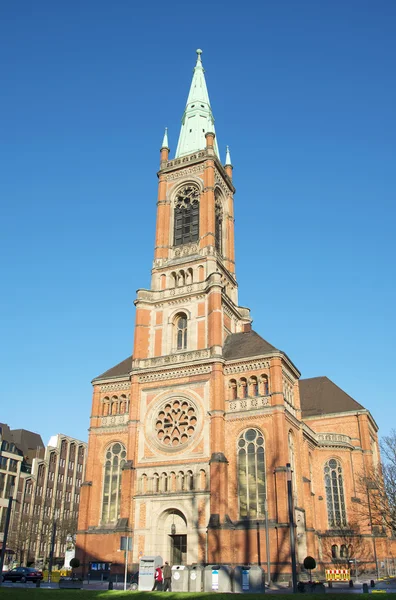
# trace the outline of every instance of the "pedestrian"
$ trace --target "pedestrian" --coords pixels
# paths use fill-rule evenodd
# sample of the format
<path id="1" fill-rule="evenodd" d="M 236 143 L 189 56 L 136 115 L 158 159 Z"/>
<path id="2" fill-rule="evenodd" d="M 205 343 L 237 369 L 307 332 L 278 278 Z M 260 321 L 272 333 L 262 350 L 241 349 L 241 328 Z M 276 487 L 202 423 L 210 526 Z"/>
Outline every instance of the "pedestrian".
<path id="1" fill-rule="evenodd" d="M 163 576 L 162 569 L 161 567 L 157 567 L 155 571 L 155 579 L 153 589 L 152 591 L 156 590 L 161 591 L 162 591 L 163 581 Z"/>
<path id="2" fill-rule="evenodd" d="M 171 580 L 171 574 L 172 576 L 171 568 L 168 562 L 166 560 L 163 570 L 164 586 L 163 590 L 166 591 L 172 591 Z"/>

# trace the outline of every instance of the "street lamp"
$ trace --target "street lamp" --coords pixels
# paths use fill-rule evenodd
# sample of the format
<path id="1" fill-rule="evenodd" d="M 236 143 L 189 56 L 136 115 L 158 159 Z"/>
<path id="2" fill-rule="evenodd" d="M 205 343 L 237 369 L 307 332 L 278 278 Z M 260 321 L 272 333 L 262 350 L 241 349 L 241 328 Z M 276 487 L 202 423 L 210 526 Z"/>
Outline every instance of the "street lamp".
<path id="1" fill-rule="evenodd" d="M 376 545 L 375 533 L 373 528 L 372 515 L 371 507 L 370 494 L 369 489 L 378 489 L 377 485 L 373 482 L 366 481 L 366 486 L 368 502 L 368 508 L 370 523 L 371 532 L 372 536 L 373 544 L 373 551 L 376 568 L 377 579 L 379 579 L 379 571 L 377 554 Z"/>
<path id="2" fill-rule="evenodd" d="M 293 593 L 297 593 L 297 578 L 296 555 L 295 541 L 294 520 L 294 510 L 293 506 L 292 485 L 292 472 L 290 463 L 286 463 L 287 484 L 288 498 L 289 518 L 290 540 L 291 561 L 292 565 L 292 573 Z"/>

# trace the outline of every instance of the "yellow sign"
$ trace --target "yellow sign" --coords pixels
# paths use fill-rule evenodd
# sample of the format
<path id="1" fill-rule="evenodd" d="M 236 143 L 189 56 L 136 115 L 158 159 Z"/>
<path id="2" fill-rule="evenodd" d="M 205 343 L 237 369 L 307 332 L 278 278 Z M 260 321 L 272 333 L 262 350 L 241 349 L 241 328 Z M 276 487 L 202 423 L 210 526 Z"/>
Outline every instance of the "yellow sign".
<path id="1" fill-rule="evenodd" d="M 349 581 L 350 577 L 350 569 L 326 569 L 325 572 L 326 577 L 326 581 Z"/>

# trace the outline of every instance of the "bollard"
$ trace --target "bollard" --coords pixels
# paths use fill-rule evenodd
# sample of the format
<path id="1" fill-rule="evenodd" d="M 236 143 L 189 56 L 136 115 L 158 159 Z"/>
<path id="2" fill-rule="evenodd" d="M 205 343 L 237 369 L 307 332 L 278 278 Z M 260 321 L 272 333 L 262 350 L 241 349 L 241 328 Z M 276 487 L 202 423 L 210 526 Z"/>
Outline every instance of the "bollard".
<path id="1" fill-rule="evenodd" d="M 349 587 L 352 588 L 354 587 L 354 583 L 353 580 L 349 580 Z"/>
<path id="2" fill-rule="evenodd" d="M 375 586 L 375 581 L 372 579 L 370 582 L 370 585 L 373 589 Z"/>
<path id="3" fill-rule="evenodd" d="M 39 588 L 40 586 L 40 579 L 37 579 L 36 582 L 36 588 Z"/>
<path id="4" fill-rule="evenodd" d="M 333 581 L 329 581 L 328 583 L 328 587 L 331 588 L 333 587 L 332 582 Z"/>
<path id="5" fill-rule="evenodd" d="M 113 582 L 114 581 L 110 580 L 109 579 L 108 590 L 113 590 Z"/>
<path id="6" fill-rule="evenodd" d="M 369 593 L 368 586 L 368 584 L 367 583 L 363 583 L 363 593 Z"/>

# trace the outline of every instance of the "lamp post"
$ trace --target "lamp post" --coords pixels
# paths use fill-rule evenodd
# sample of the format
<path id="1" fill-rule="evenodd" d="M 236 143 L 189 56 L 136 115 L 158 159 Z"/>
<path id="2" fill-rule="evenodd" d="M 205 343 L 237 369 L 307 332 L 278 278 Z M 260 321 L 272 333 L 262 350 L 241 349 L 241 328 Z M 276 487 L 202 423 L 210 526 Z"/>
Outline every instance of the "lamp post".
<path id="1" fill-rule="evenodd" d="M 379 578 L 379 572 L 377 555 L 375 534 L 373 529 L 372 514 L 371 507 L 370 494 L 369 489 L 377 489 L 377 486 L 372 482 L 367 482 L 366 484 L 368 503 L 368 508 L 372 538 L 373 542 L 373 549 L 374 559 L 376 567 L 376 574 L 378 580 Z"/>
<path id="2" fill-rule="evenodd" d="M 1 574 L 3 570 L 5 554 L 6 552 L 7 541 L 10 522 L 11 517 L 12 503 L 14 499 L 13 496 L 13 488 L 10 488 L 9 497 L 6 515 L 2 545 L 0 557 L 0 587 L 2 583 L 2 579 Z"/>
<path id="3" fill-rule="evenodd" d="M 269 537 L 268 514 L 268 502 L 266 497 L 264 506 L 265 518 L 266 540 L 266 548 L 267 570 L 267 584 L 269 588 L 271 584 L 271 580 L 270 565 L 271 565 L 270 558 L 270 544 Z"/>
<path id="4" fill-rule="evenodd" d="M 292 472 L 290 463 L 286 463 L 287 484 L 288 498 L 289 518 L 290 540 L 291 561 L 292 565 L 292 575 L 293 593 L 297 593 L 297 578 L 296 555 L 295 541 L 294 520 L 293 498 L 292 493 Z"/>
<path id="5" fill-rule="evenodd" d="M 56 520 L 53 520 L 53 525 L 51 537 L 50 552 L 49 560 L 48 573 L 48 583 L 50 583 L 51 582 L 53 563 L 55 545 L 57 524 Z"/>

